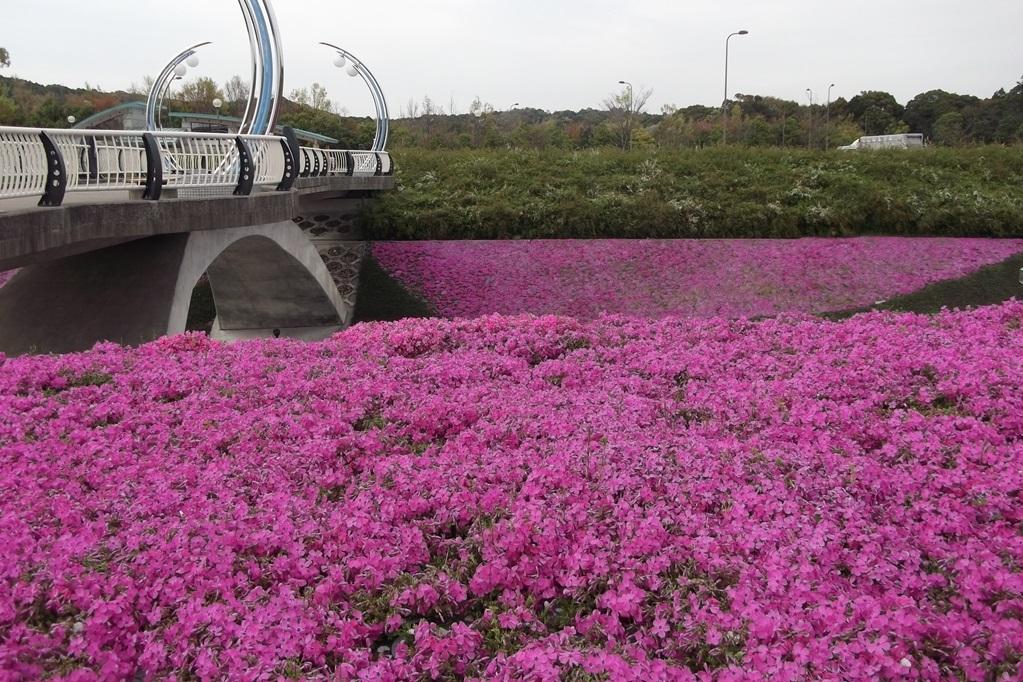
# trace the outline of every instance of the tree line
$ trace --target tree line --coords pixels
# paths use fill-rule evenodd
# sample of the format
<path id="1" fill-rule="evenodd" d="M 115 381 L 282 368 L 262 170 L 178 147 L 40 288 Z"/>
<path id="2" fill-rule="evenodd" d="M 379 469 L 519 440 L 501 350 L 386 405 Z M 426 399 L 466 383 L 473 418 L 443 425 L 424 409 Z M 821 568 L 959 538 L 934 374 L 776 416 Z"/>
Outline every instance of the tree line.
<path id="1" fill-rule="evenodd" d="M 652 90 L 625 88 L 606 97 L 598 107 L 572 111 L 548 111 L 528 106 L 500 112 L 477 97 L 464 113 L 451 101 L 446 108 L 427 96 L 402 105 L 391 127 L 392 146 L 434 149 L 493 148 L 565 149 L 662 147 L 671 149 L 696 148 L 720 144 L 726 131 L 729 144 L 754 147 L 834 148 L 862 136 L 911 132 L 920 133 L 933 145 L 1023 144 L 1023 77 L 1010 90 L 1000 89 L 987 99 L 938 90 L 921 93 L 903 105 L 887 91 L 865 91 L 849 99 L 839 98 L 827 105 L 802 103 L 764 95 L 738 95 L 727 103 L 727 118 L 722 107 L 692 105 L 684 107 L 664 106 L 659 114 L 645 111 Z M 78 120 L 125 101 L 143 100 L 153 82 L 150 77 L 124 91 L 104 92 L 98 85 L 75 89 L 59 85 L 40 85 L 22 79 L 0 76 L 0 125 L 59 127 L 68 126 L 68 115 Z M 372 143 L 374 122 L 366 117 L 353 117 L 331 100 L 325 87 L 316 82 L 310 87 L 290 90 L 281 111 L 280 123 L 334 137 L 342 147 L 363 148 Z M 241 116 L 250 86 L 236 75 L 222 85 L 203 77 L 184 82 L 169 91 L 166 103 L 173 110 Z M 0 47 L 0 69 L 10 65 L 10 55 Z"/>
<path id="2" fill-rule="evenodd" d="M 989 99 L 937 90 L 919 94 L 903 105 L 891 93 L 867 90 L 849 99 L 839 98 L 829 104 L 806 104 L 765 95 L 738 95 L 727 103 L 727 120 L 721 107 L 694 105 L 684 107 L 666 106 L 657 114 L 644 111 L 651 90 L 626 88 L 607 97 L 600 108 L 550 112 L 529 107 L 500 112 L 476 101 L 466 114 L 443 110 L 427 97 L 420 102 L 410 101 L 402 111 L 403 117 L 391 126 L 395 146 L 437 148 L 519 147 L 524 148 L 586 148 L 616 146 L 624 149 L 648 147 L 697 148 L 720 144 L 726 124 L 728 144 L 756 147 L 798 147 L 824 149 L 847 144 L 864 135 L 921 133 L 930 144 L 946 146 L 1023 143 L 1023 77 L 1011 90 L 999 89 Z"/>

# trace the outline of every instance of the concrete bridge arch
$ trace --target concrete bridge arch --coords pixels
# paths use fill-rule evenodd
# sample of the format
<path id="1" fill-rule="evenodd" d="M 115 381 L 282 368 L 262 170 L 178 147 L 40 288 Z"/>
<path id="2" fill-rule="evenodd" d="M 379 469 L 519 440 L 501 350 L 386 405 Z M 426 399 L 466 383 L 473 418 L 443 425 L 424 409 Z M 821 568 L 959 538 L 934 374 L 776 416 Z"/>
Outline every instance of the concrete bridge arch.
<path id="1" fill-rule="evenodd" d="M 350 324 L 352 311 L 342 298 L 315 247 L 293 221 L 152 236 L 25 267 L 0 291 L 0 351 L 10 354 L 79 351 L 105 340 L 131 345 L 185 331 L 193 288 L 204 272 L 209 276 L 218 313 L 212 336 L 226 340 L 269 336 L 274 333 L 308 339 L 322 338 Z"/>
<path id="2" fill-rule="evenodd" d="M 185 331 L 192 290 L 203 273 L 208 273 L 218 314 L 212 336 L 227 340 L 271 335 L 275 329 L 282 335 L 303 338 L 322 338 L 350 324 L 352 312 L 340 295 L 320 255 L 301 229 L 291 221 L 266 225 L 191 233 L 182 256 L 168 321 L 168 335 Z"/>

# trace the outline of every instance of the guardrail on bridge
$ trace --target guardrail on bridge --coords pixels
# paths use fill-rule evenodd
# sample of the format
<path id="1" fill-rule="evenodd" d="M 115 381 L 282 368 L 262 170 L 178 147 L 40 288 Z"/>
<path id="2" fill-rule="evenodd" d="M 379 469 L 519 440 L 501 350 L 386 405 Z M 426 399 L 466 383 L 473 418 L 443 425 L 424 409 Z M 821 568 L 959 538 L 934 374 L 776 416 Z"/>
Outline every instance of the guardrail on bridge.
<path id="1" fill-rule="evenodd" d="M 116 190 L 141 190 L 143 199 L 158 200 L 165 189 L 232 188 L 235 195 L 248 195 L 257 187 L 275 187 L 280 191 L 290 190 L 298 177 L 390 175 L 394 170 L 387 152 L 328 150 L 297 146 L 293 135 L 269 136 L 169 131 L 128 131 L 0 127 L 0 199 L 40 196 L 39 206 L 59 206 L 68 192 Z"/>
<path id="2" fill-rule="evenodd" d="M 394 172 L 390 155 L 386 152 L 360 151 L 349 151 L 300 147 L 300 177 L 338 175 L 389 175 Z"/>

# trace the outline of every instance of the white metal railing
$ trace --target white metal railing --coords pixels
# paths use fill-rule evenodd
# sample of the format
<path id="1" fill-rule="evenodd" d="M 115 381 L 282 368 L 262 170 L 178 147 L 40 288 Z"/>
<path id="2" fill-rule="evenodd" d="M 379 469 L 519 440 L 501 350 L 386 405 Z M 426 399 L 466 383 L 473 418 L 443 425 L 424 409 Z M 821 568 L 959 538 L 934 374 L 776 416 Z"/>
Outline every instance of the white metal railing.
<path id="1" fill-rule="evenodd" d="M 360 175 L 373 175 L 378 174 L 378 166 L 380 158 L 377 153 L 371 152 L 352 152 L 353 169 L 353 174 Z"/>
<path id="2" fill-rule="evenodd" d="M 40 195 L 44 193 L 47 177 L 47 162 L 45 149 L 38 134 L 30 130 L 11 128 L 0 128 L 0 197 L 19 197 Z"/>
<path id="3" fill-rule="evenodd" d="M 169 188 L 226 187 L 237 185 L 239 177 L 239 150 L 234 136 L 226 134 L 209 134 L 193 135 L 160 131 L 154 134 L 163 164 L 162 171 L 164 187 Z"/>
<path id="4" fill-rule="evenodd" d="M 323 163 L 326 169 L 326 175 L 347 175 L 349 168 L 349 154 L 342 150 L 323 150 L 322 153 L 324 157 Z"/>
<path id="5" fill-rule="evenodd" d="M 143 198 L 158 199 L 163 189 L 234 188 L 235 193 L 248 194 L 254 187 L 276 185 L 280 190 L 290 189 L 296 177 L 391 175 L 393 168 L 390 156 L 385 152 L 318 149 L 298 146 L 290 130 L 284 137 L 174 131 L 143 131 L 48 129 L 0 127 L 0 199 L 41 195 L 40 205 L 59 205 L 67 192 L 110 190 L 143 190 Z"/>
<path id="6" fill-rule="evenodd" d="M 255 173 L 254 180 L 254 185 L 267 185 L 279 183 L 284 175 L 286 159 L 280 137 L 266 135 L 260 136 L 252 135 L 245 138 L 248 142 L 254 162 Z"/>
<path id="7" fill-rule="evenodd" d="M 267 135 L 238 135 L 211 133 L 200 134 L 162 131 L 153 134 L 159 143 L 161 156 L 164 160 L 163 176 L 166 187 L 186 188 L 227 187 L 237 186 L 241 181 L 241 153 L 238 140 L 244 141 L 250 155 L 250 170 L 253 186 L 275 185 L 281 183 L 285 174 L 287 158 L 285 152 L 286 138 Z"/>
<path id="8" fill-rule="evenodd" d="M 357 150 L 328 150 L 301 146 L 299 156 L 299 177 L 348 175 L 357 176 L 391 175 L 392 165 L 390 155 L 386 152 L 380 152 Z"/>
<path id="9" fill-rule="evenodd" d="M 339 150 L 325 150 L 308 147 L 300 147 L 299 177 L 330 175 L 332 170 L 334 174 L 347 174 L 347 154 Z"/>
<path id="10" fill-rule="evenodd" d="M 146 184 L 147 166 L 146 154 L 141 134 L 132 132 L 103 131 L 51 130 L 46 132 L 50 135 L 61 155 L 65 167 L 66 191 L 115 190 L 137 188 Z"/>

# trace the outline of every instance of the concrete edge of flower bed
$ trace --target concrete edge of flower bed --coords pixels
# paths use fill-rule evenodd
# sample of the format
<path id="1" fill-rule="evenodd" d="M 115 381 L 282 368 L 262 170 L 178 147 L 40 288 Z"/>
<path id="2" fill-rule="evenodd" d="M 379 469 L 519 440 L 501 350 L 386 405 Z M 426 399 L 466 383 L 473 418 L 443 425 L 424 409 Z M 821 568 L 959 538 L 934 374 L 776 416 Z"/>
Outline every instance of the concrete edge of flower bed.
<path id="1" fill-rule="evenodd" d="M 434 317 L 438 314 L 429 303 L 409 290 L 382 268 L 371 253 L 367 253 L 362 262 L 359 273 L 358 290 L 353 319 L 353 323 L 376 321 L 393 321 L 405 318 L 419 318 Z"/>
<path id="2" fill-rule="evenodd" d="M 1023 252 L 996 264 L 985 266 L 972 274 L 962 278 L 940 281 L 908 294 L 895 297 L 875 305 L 841 311 L 822 313 L 823 318 L 838 320 L 847 318 L 859 313 L 874 311 L 889 311 L 931 314 L 939 312 L 943 308 L 962 308 L 998 304 L 1013 298 L 1023 299 L 1023 286 L 1020 282 L 1020 271 L 1023 266 Z M 921 263 L 921 267 L 926 267 L 926 263 Z"/>

